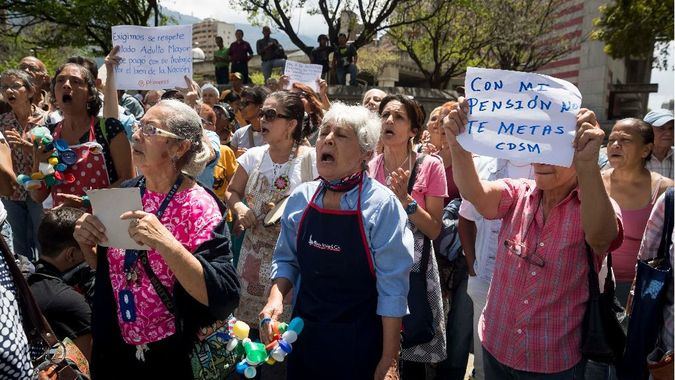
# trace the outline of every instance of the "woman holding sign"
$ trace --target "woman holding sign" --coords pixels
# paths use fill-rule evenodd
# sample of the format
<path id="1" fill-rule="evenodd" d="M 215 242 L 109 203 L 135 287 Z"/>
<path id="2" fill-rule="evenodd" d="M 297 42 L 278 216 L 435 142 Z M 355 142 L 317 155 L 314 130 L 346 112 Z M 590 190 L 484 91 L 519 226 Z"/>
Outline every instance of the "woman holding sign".
<path id="1" fill-rule="evenodd" d="M 34 132 L 35 138 L 41 145 L 34 151 L 33 173 L 41 173 L 42 185 L 31 188 L 31 197 L 38 202 L 43 202 L 51 192 L 55 206 L 63 204 L 76 207 L 88 206 L 84 197 L 86 189 L 96 189 L 119 186 L 121 182 L 133 176 L 130 144 L 118 119 L 119 114 L 117 95 L 115 84 L 115 67 L 121 62 L 118 55 L 119 47 L 115 47 L 105 59 L 107 71 L 103 117 L 98 117 L 102 102 L 95 84 L 95 79 L 87 69 L 77 64 L 69 63 L 58 68 L 51 84 L 51 94 L 63 115 L 63 120 L 54 125 L 50 125 L 48 131 Z"/>
<path id="2" fill-rule="evenodd" d="M 621 246 L 612 252 L 613 268 L 616 279 L 616 292 L 617 298 L 624 307 L 634 278 L 637 257 L 646 224 L 656 200 L 669 186 L 673 186 L 673 181 L 654 172 L 650 172 L 645 166 L 651 155 L 654 139 L 654 134 L 651 126 L 642 120 L 634 118 L 626 118 L 618 121 L 614 126 L 608 138 L 607 155 L 612 168 L 603 172 L 603 180 L 610 197 L 616 201 L 620 207 L 624 222 L 624 240 Z"/>
<path id="3" fill-rule="evenodd" d="M 433 155 L 417 154 L 413 149 L 413 144 L 418 141 L 422 131 L 425 117 L 424 112 L 416 101 L 401 95 L 389 95 L 382 99 L 379 109 L 382 120 L 381 142 L 385 152 L 374 157 L 369 164 L 369 175 L 392 190 L 407 214 L 408 227 L 413 231 L 415 239 L 415 260 L 410 278 L 419 278 L 419 282 L 411 282 L 411 292 L 408 299 L 422 299 L 427 302 L 420 308 L 411 308 L 411 315 L 403 320 L 402 360 L 401 373 L 403 379 L 419 379 L 425 376 L 425 364 L 441 362 L 446 356 L 445 314 L 443 308 L 439 274 L 437 263 L 431 242 L 440 232 L 444 199 L 447 195 L 447 187 L 443 162 L 440 157 Z M 415 283 L 422 285 L 416 288 Z"/>
<path id="4" fill-rule="evenodd" d="M 288 358 L 288 379 L 361 380 L 396 379 L 400 342 L 401 319 L 408 311 L 407 299 L 410 269 L 413 261 L 413 237 L 406 225 L 404 211 L 394 194 L 365 173 L 368 161 L 372 156 L 380 134 L 380 123 L 376 115 L 364 108 L 335 103 L 323 118 L 317 143 L 318 168 L 320 180 L 301 185 L 291 196 L 281 220 L 281 234 L 276 245 L 271 275 L 273 283 L 266 306 L 260 312 L 263 341 L 269 341 L 273 334 L 271 321 L 283 319 L 283 299 L 294 289 L 294 316 L 302 317 L 305 325 Z"/>
<path id="5" fill-rule="evenodd" d="M 106 229 L 94 215 L 86 214 L 78 220 L 74 235 L 87 260 L 96 271 L 93 330 L 93 368 L 96 378 L 192 379 L 190 348 L 198 328 L 226 318 L 238 303 L 239 282 L 231 262 L 227 228 L 223 219 L 225 208 L 213 193 L 197 184 L 193 178 L 203 170 L 209 155 L 199 116 L 192 108 L 176 100 L 164 100 L 149 110 L 135 129 L 132 140 L 135 165 L 146 175 L 127 182 L 122 187 L 139 187 L 143 209 L 124 213 L 120 218 L 130 220 L 128 231 L 130 237 L 148 250 L 134 250 L 100 246 L 108 240 Z"/>

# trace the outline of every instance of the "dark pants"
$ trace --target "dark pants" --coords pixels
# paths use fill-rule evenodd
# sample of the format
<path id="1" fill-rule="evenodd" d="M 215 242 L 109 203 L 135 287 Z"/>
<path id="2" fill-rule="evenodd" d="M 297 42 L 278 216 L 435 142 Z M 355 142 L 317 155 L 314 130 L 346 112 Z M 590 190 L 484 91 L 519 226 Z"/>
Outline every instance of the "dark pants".
<path id="1" fill-rule="evenodd" d="M 225 67 L 216 68 L 215 71 L 216 80 L 217 84 L 229 84 L 229 70 L 228 66 L 223 66 Z"/>
<path id="2" fill-rule="evenodd" d="M 553 373 L 538 373 L 516 370 L 501 363 L 483 347 L 483 357 L 486 380 L 570 380 L 585 379 L 584 374 L 585 362 L 582 360 L 572 368 L 561 372 Z M 547 353 L 545 354 L 555 355 L 555 353 Z"/>
<path id="3" fill-rule="evenodd" d="M 437 366 L 435 380 L 463 380 L 465 375 L 470 351 L 472 346 L 473 332 L 473 303 L 467 292 L 468 274 L 466 261 L 462 255 L 452 263 L 454 267 L 452 286 L 450 298 L 451 303 L 449 312 L 446 320 L 447 358 Z"/>
<path id="4" fill-rule="evenodd" d="M 250 82 L 248 67 L 248 66 L 247 62 L 232 62 L 231 65 L 231 70 L 229 70 L 233 73 L 238 72 L 242 75 L 242 80 L 243 84 L 249 84 Z"/>

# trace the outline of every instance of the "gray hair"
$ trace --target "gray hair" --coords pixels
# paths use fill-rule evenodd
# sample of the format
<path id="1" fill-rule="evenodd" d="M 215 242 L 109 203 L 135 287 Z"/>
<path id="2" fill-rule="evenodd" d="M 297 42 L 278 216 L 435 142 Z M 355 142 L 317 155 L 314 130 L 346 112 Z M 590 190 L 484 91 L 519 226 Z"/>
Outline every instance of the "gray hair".
<path id="1" fill-rule="evenodd" d="M 33 77 L 25 71 L 16 69 L 8 69 L 0 74 L 0 81 L 9 78 L 15 78 L 19 79 L 26 88 L 26 89 L 33 90 L 35 94 L 38 92 L 36 88 L 35 81 Z"/>
<path id="2" fill-rule="evenodd" d="M 191 146 L 187 152 L 180 158 L 176 164 L 177 168 L 185 174 L 195 179 L 204 169 L 211 155 L 209 150 L 211 145 L 206 141 L 206 137 L 201 124 L 201 119 L 195 110 L 191 107 L 180 101 L 173 99 L 159 101 L 158 106 L 169 110 L 164 119 L 164 127 L 170 132 L 186 140 L 191 142 Z"/>
<path id="3" fill-rule="evenodd" d="M 349 105 L 339 102 L 334 102 L 328 112 L 324 114 L 321 125 L 321 129 L 325 124 L 334 124 L 349 127 L 353 129 L 357 137 L 359 144 L 363 152 L 370 152 L 374 151 L 380 137 L 381 127 L 381 120 L 379 116 L 362 106 L 355 106 Z"/>

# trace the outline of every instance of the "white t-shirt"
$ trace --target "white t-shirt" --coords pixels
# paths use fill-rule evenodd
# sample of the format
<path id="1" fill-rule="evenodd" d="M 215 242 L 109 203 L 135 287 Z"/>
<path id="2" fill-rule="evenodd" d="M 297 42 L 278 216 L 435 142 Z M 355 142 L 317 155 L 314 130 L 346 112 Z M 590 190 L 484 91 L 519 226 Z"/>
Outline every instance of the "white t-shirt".
<path id="1" fill-rule="evenodd" d="M 257 147 L 261 146 L 265 143 L 261 132 L 252 131 L 253 137 L 253 146 L 251 146 L 249 138 L 249 129 L 251 128 L 251 124 L 236 130 L 233 134 L 230 144 L 231 148 L 235 151 L 239 148 L 244 148 L 249 149 L 253 147 Z"/>
<path id="2" fill-rule="evenodd" d="M 276 164 L 272 161 L 268 150 L 270 145 L 266 145 L 250 148 L 236 160 L 250 177 L 252 172 L 260 165 L 259 169 L 261 174 L 267 178 L 270 184 L 273 184 L 274 179 L 283 174 L 287 174 L 290 181 L 290 185 L 283 195 L 289 195 L 298 185 L 302 183 L 301 166 L 302 158 L 307 155 L 310 156 L 312 171 L 311 175 L 312 179 L 318 177 L 318 172 L 316 168 L 316 154 L 313 148 L 303 152 L 292 160 L 282 164 Z"/>

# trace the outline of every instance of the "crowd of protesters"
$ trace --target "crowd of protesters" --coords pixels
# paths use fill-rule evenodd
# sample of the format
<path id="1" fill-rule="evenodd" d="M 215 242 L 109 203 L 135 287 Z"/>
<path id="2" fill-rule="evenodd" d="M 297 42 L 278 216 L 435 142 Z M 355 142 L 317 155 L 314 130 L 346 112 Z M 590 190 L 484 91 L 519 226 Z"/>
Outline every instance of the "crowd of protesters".
<path id="1" fill-rule="evenodd" d="M 573 164 L 570 168 L 477 156 L 463 149 L 456 139 L 468 122 L 465 99 L 439 99 L 441 106 L 428 112 L 413 98 L 376 89 L 364 91 L 361 105 L 349 105 L 329 99 L 326 80 L 317 80 L 318 93 L 304 84 L 268 80 L 273 67 L 283 67 L 284 51 L 266 26 L 255 47 L 262 60 L 266 86 L 251 86 L 247 64 L 253 52 L 240 29 L 228 50 L 219 37 L 215 60 L 217 83 L 197 83 L 186 76 L 186 88 L 145 91 L 133 96 L 115 88 L 115 66 L 121 62 L 115 47 L 105 59 L 106 81 L 99 80 L 97 63 L 87 57 L 72 57 L 51 74 L 37 57 L 25 57 L 17 68 L 0 73 L 0 100 L 9 111 L 0 115 L 0 213 L 3 255 L 0 259 L 0 378 L 57 378 L 58 365 L 39 365 L 35 329 L 30 323 L 24 282 L 59 342 L 69 338 L 89 364 L 88 372 L 72 363 L 81 378 L 193 378 L 189 352 L 197 331 L 232 314 L 251 326 L 249 338 L 267 343 L 274 339 L 273 323 L 301 316 L 306 325 L 287 361 L 261 368 L 258 379 L 464 379 L 470 353 L 473 357 L 472 379 L 629 379 L 627 367 L 638 369 L 640 379 L 665 366 L 672 376 L 673 328 L 672 269 L 665 278 L 667 296 L 650 321 L 639 307 L 620 324 L 629 329 L 625 352 L 633 348 L 630 329 L 641 320 L 658 330 L 658 340 L 648 343 L 641 362 L 627 363 L 620 356 L 604 363 L 590 360 L 584 353 L 590 300 L 589 275 L 600 279 L 602 295 L 616 293 L 617 305 L 630 313 L 641 260 L 658 257 L 672 263 L 673 112 L 655 109 L 641 118 L 618 119 L 606 138 L 593 110 L 583 108 L 577 113 Z M 107 228 L 92 212 L 86 190 L 139 187 L 143 208 L 119 216 L 129 221 L 128 236 L 148 250 L 131 250 L 110 246 Z M 328 72 L 330 53 L 341 85 L 348 73 L 355 84 L 357 55 L 343 34 L 333 49 L 323 34 L 311 58 Z M 44 179 L 45 164 L 75 156 L 54 184 Z M 217 84 L 230 83 L 222 92 Z"/>
<path id="2" fill-rule="evenodd" d="M 327 79 L 331 68 L 335 73 L 335 84 L 355 86 L 357 82 L 358 69 L 357 65 L 358 57 L 357 49 L 349 42 L 346 33 L 339 33 L 336 41 L 332 45 L 327 35 L 323 34 L 319 35 L 317 39 L 318 46 L 312 49 L 310 56 L 310 63 L 322 66 L 322 78 Z M 248 64 L 253 55 L 251 44 L 243 39 L 244 33 L 240 28 L 235 31 L 236 40 L 226 47 L 221 36 L 215 38 L 217 48 L 214 52 L 213 60 L 215 69 L 216 85 L 228 85 L 232 79 L 229 73 L 238 73 L 243 84 L 250 85 L 250 81 Z M 257 54 L 261 61 L 261 69 L 265 83 L 273 92 L 276 79 L 272 78 L 272 72 L 274 68 L 280 68 L 282 73 L 288 58 L 283 47 L 277 39 L 271 37 L 271 28 L 265 25 L 262 29 L 263 38 L 257 40 L 255 45 Z M 347 74 L 349 74 L 349 81 L 347 82 Z"/>

